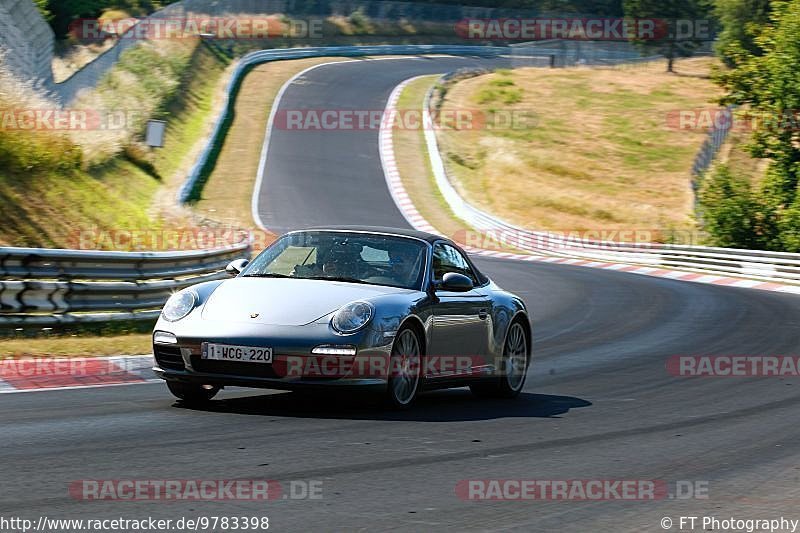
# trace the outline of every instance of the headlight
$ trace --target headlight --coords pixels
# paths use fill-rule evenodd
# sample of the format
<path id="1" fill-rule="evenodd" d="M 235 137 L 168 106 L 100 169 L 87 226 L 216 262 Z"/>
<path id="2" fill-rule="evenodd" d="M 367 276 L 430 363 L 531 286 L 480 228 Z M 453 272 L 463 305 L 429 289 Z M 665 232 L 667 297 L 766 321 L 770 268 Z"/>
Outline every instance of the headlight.
<path id="1" fill-rule="evenodd" d="M 172 322 L 177 321 L 185 317 L 193 310 L 197 303 L 198 298 L 195 292 L 191 290 L 183 290 L 172 295 L 166 303 L 162 310 L 162 316 L 167 320 Z"/>
<path id="2" fill-rule="evenodd" d="M 339 309 L 334 315 L 331 322 L 334 329 L 341 333 L 352 333 L 364 327 L 374 315 L 374 309 L 373 305 L 367 302 L 357 301 L 348 304 Z"/>

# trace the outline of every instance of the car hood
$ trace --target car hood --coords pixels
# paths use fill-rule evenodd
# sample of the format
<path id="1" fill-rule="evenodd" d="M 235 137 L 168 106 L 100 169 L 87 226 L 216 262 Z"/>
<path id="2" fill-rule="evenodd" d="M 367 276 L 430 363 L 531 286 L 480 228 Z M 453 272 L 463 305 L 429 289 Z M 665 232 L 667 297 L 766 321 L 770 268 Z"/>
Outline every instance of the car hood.
<path id="1" fill-rule="evenodd" d="M 222 282 L 214 291 L 204 305 L 202 315 L 204 319 L 223 322 L 242 322 L 292 326 L 305 325 L 333 312 L 345 304 L 355 300 L 363 300 L 382 295 L 415 292 L 408 289 L 319 280 L 272 278 L 239 277 Z"/>

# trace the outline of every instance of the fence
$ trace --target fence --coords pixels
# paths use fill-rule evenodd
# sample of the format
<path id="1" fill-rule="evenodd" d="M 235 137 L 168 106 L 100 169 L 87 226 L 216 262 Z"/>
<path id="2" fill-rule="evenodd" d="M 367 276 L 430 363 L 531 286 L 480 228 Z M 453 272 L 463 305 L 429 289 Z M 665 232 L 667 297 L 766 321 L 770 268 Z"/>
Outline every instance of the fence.
<path id="1" fill-rule="evenodd" d="M 294 17 L 316 17 L 347 16 L 358 10 L 375 21 L 400 20 L 421 21 L 453 24 L 465 18 L 482 18 L 508 16 L 519 16 L 519 12 L 494 8 L 390 1 L 360 0 L 227 0 L 223 2 L 216 0 L 184 0 L 169 5 L 149 16 L 153 20 L 173 19 L 195 15 L 213 17 L 248 14 L 255 15 L 288 14 Z M 109 49 L 67 79 L 59 83 L 48 83 L 47 88 L 63 105 L 71 102 L 82 89 L 94 87 L 105 73 L 118 61 L 121 54 L 140 41 L 125 36 L 134 32 L 132 27 Z"/>
<path id="2" fill-rule="evenodd" d="M 282 14 L 293 17 L 310 17 L 324 19 L 331 17 L 346 17 L 356 12 L 361 13 L 370 20 L 380 22 L 404 20 L 413 23 L 430 23 L 444 25 L 448 32 L 441 37 L 459 40 L 456 24 L 469 19 L 495 19 L 546 16 L 537 9 L 516 9 L 383 0 L 183 0 L 169 5 L 149 16 L 151 20 L 183 18 L 192 15 L 211 17 Z M 554 60 L 553 66 L 565 66 L 577 64 L 614 64 L 623 61 L 636 61 L 642 56 L 629 42 L 606 42 L 550 40 L 516 44 L 510 50 L 522 62 Z M 118 60 L 121 54 L 138 41 L 123 34 L 116 44 L 62 83 L 49 83 L 48 88 L 64 105 L 73 100 L 81 89 L 93 87 L 99 80 Z M 577 14 L 545 13 L 549 17 L 593 18 L 598 14 Z M 525 50 L 530 47 L 537 49 L 535 53 Z M 135 33 L 132 27 L 127 33 Z"/>
<path id="3" fill-rule="evenodd" d="M 59 324 L 138 319 L 152 319 L 158 316 L 159 310 L 171 293 L 193 284 L 226 277 L 225 266 L 234 259 L 250 256 L 251 247 L 248 241 L 218 249 L 183 252 L 146 252 L 134 253 L 22 248 L 0 248 L 0 326 Z"/>
<path id="4" fill-rule="evenodd" d="M 692 167 L 693 187 L 696 191 L 699 186 L 699 179 L 705 171 L 709 168 L 729 134 L 733 124 L 733 115 L 735 108 L 734 106 L 728 106 L 722 114 L 727 119 L 717 123 L 711 130 L 702 145 L 696 156 Z"/>
<path id="5" fill-rule="evenodd" d="M 564 67 L 580 65 L 595 66 L 638 63 L 642 62 L 647 63 L 655 59 L 662 59 L 658 55 L 643 57 L 631 43 L 625 42 L 611 42 L 555 40 L 543 40 L 513 44 L 509 46 L 513 67 L 539 66 Z M 541 60 L 546 57 L 546 61 Z"/>

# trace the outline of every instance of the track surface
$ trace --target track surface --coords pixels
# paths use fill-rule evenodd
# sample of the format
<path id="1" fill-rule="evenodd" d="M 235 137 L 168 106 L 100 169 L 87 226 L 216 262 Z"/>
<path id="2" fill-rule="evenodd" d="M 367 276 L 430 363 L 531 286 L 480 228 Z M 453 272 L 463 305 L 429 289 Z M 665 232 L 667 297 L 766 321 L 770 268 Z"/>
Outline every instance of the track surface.
<path id="1" fill-rule="evenodd" d="M 161 384 L 2 396 L 0 516 L 75 518 L 222 515 L 269 515 L 272 530 L 310 531 L 375 530 L 661 531 L 660 518 L 687 515 L 751 518 L 797 518 L 800 426 L 800 384 L 797 379 L 672 378 L 664 369 L 667 357 L 678 354 L 797 354 L 800 301 L 795 296 L 680 282 L 586 268 L 480 259 L 478 264 L 501 285 L 524 296 L 534 314 L 535 360 L 523 396 L 516 401 L 477 401 L 464 389 L 424 395 L 416 409 L 400 414 L 362 407 L 345 399 L 252 391 L 224 391 L 209 411 L 194 411 L 173 403 Z M 361 223 L 406 225 L 385 189 L 377 152 L 377 133 L 305 133 L 275 131 L 259 206 L 266 225 L 275 230 L 320 223 Z M 249 478 L 323 481 L 322 501 L 162 503 L 74 501 L 66 494 L 69 481 L 81 479 L 206 479 Z M 462 502 L 453 491 L 458 480 L 487 478 L 568 479 L 642 479 L 708 481 L 709 500 L 638 502 Z M 415 74 L 450 70 L 464 60 L 423 59 L 353 63 L 317 68 L 288 88 L 281 105 L 285 108 L 381 108 L 393 86 Z"/>

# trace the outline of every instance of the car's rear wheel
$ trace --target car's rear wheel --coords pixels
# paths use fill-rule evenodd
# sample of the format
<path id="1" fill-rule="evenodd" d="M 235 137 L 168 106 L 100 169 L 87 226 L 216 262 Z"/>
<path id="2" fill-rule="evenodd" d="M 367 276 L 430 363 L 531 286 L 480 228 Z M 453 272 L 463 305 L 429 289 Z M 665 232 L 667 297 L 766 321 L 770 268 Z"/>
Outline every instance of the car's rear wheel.
<path id="1" fill-rule="evenodd" d="M 528 339 L 522 321 L 516 320 L 510 325 L 505 341 L 501 366 L 501 376 L 485 379 L 470 385 L 471 391 L 478 396 L 483 397 L 506 398 L 513 398 L 519 395 L 524 385 L 527 373 L 529 360 Z"/>
<path id="2" fill-rule="evenodd" d="M 398 333 L 393 344 L 390 361 L 387 394 L 387 402 L 391 407 L 401 409 L 409 407 L 415 400 L 420 386 L 422 353 L 420 340 L 414 329 L 410 327 L 404 327 Z"/>
<path id="3" fill-rule="evenodd" d="M 215 396 L 220 391 L 219 387 L 206 388 L 201 385 L 180 382 L 168 381 L 166 383 L 169 390 L 174 396 L 188 404 L 202 404 L 207 402 Z"/>

